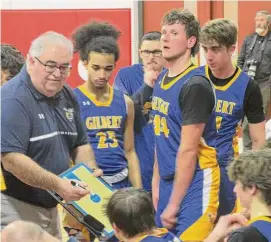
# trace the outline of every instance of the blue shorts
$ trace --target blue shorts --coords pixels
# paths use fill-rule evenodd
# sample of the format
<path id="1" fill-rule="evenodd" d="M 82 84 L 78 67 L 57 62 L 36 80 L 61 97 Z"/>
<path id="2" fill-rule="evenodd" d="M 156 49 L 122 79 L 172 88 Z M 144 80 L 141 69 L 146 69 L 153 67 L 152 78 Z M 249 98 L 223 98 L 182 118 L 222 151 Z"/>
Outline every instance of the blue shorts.
<path id="1" fill-rule="evenodd" d="M 191 240 L 200 241 L 205 239 L 213 229 L 217 214 L 219 201 L 218 203 L 219 196 L 220 170 L 218 166 L 214 167 L 201 170 L 197 170 L 194 175 L 192 182 L 181 204 L 180 209 L 177 215 L 177 222 L 175 227 L 170 231 L 178 236 L 182 241 Z M 170 198 L 174 180 L 166 180 L 161 178 L 160 181 L 158 206 L 156 216 L 156 222 L 158 227 L 162 227 L 160 216 L 166 207 Z"/>
<path id="2" fill-rule="evenodd" d="M 221 166 L 220 169 L 221 178 L 220 183 L 219 202 L 218 217 L 235 212 L 236 208 L 236 196 L 233 190 L 235 185 L 234 183 L 230 181 L 227 173 L 226 166 Z"/>

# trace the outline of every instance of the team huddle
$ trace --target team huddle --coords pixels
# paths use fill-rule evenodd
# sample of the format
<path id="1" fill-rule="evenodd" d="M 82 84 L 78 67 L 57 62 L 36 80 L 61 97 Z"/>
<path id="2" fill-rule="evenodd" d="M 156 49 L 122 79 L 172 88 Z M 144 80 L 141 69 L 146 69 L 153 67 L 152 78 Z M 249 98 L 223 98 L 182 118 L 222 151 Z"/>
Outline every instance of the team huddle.
<path id="1" fill-rule="evenodd" d="M 209 21 L 201 28 L 195 16 L 187 10 L 172 10 L 163 15 L 161 32 L 150 32 L 144 35 L 140 44 L 139 54 L 143 63 L 119 69 L 112 87 L 108 84 L 120 55 L 117 41 L 121 33 L 117 28 L 108 23 L 94 21 L 76 29 L 72 36 L 73 43 L 61 34 L 53 32 L 46 32 L 33 41 L 21 71 L 1 88 L 2 116 L 1 164 L 3 176 L 1 227 L 5 227 L 17 220 L 29 220 L 39 225 L 49 233 L 44 241 L 56 241 L 52 236 L 61 239 L 60 219 L 67 233 L 84 241 L 95 240 L 81 224 L 66 213 L 59 219 L 56 207 L 57 203 L 46 190 L 54 191 L 67 202 L 81 199 L 90 192 L 84 182 L 79 183 L 83 188 L 73 186 L 66 180 L 57 176 L 74 165 L 82 162 L 94 170 L 95 176 L 100 177 L 117 190 L 109 200 L 105 211 L 116 235 L 111 241 L 220 241 L 226 238 L 230 241 L 271 241 L 271 213 L 270 204 L 271 150 L 265 146 L 265 120 L 264 105 L 260 89 L 256 81 L 231 62 L 237 39 L 237 27 L 228 19 L 217 19 Z M 78 52 L 80 60 L 88 74 L 86 82 L 73 90 L 64 82 L 72 69 L 70 63 L 74 52 Z M 239 155 L 238 144 L 238 134 L 241 123 L 246 116 L 253 150 Z M 234 229 L 247 224 L 248 217 L 234 214 L 237 210 L 237 199 L 249 215 L 250 226 L 232 233 Z M 191 61 L 198 51 L 201 44 L 207 65 L 199 67 Z M 247 233 L 254 233 L 251 240 L 244 239 Z M 244 193 L 250 194 L 250 198 L 244 198 Z"/>

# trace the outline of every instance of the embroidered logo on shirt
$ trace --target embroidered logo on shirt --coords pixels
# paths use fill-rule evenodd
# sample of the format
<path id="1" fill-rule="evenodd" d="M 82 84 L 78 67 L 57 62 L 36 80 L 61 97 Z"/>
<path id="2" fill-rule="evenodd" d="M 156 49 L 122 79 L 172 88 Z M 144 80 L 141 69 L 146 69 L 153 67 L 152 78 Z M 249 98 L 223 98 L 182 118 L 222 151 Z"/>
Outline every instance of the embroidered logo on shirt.
<path id="1" fill-rule="evenodd" d="M 65 112 L 66 117 L 69 121 L 73 121 L 74 119 L 74 109 L 72 108 L 63 108 L 63 109 Z"/>
<path id="2" fill-rule="evenodd" d="M 82 102 L 83 106 L 91 105 L 90 101 L 84 101 Z"/>
<path id="3" fill-rule="evenodd" d="M 39 119 L 45 119 L 45 118 L 44 114 L 40 113 L 41 114 L 38 114 Z"/>

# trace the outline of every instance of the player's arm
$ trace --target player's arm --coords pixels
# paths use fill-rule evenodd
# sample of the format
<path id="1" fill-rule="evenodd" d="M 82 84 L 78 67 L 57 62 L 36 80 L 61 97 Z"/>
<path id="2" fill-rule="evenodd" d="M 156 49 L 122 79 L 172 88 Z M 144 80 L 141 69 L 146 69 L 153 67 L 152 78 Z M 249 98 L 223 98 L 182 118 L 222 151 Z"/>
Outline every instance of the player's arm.
<path id="1" fill-rule="evenodd" d="M 205 242 L 223 242 L 225 238 L 226 238 L 235 230 L 241 227 L 246 225 L 247 221 L 247 219 L 241 214 L 231 214 L 224 216 L 220 217 L 220 218 L 214 229 L 211 233 L 204 241 Z M 233 238 L 231 235 L 231 239 L 226 241 L 236 242 L 240 242 L 245 241 L 247 240 L 242 239 L 242 233 L 238 233 L 234 233 L 238 235 L 236 237 L 234 234 Z"/>
<path id="2" fill-rule="evenodd" d="M 144 104 L 149 101 L 153 93 L 153 89 L 156 82 L 158 78 L 160 72 L 159 72 L 149 68 L 145 70 L 144 75 L 144 83 L 138 91 L 134 93 L 131 97 L 133 101 L 135 110 L 135 115 L 136 115 L 144 109 Z"/>
<path id="3" fill-rule="evenodd" d="M 73 159 L 75 162 L 75 164 L 82 163 L 86 164 L 89 167 L 94 170 L 94 175 L 96 176 L 100 176 L 103 174 L 102 170 L 98 168 L 95 158 L 93 150 L 90 144 L 84 144 L 86 145 L 82 145 L 75 148 L 73 154 Z"/>
<path id="4" fill-rule="evenodd" d="M 159 197 L 159 193 L 160 177 L 158 165 L 156 149 L 155 148 L 154 159 L 153 175 L 152 182 L 152 196 L 154 208 L 157 210 L 158 203 Z"/>
<path id="5" fill-rule="evenodd" d="M 180 205 L 190 185 L 194 175 L 196 167 L 198 154 L 198 148 L 204 128 L 211 114 L 215 104 L 215 97 L 210 83 L 203 77 L 193 77 L 183 88 L 180 94 L 180 107 L 182 111 L 183 123 L 181 135 L 181 143 L 178 150 L 176 158 L 176 169 L 173 188 L 167 209 L 166 209 L 161 218 L 165 226 L 171 227 L 176 223 L 175 216 L 179 210 Z"/>
<path id="6" fill-rule="evenodd" d="M 248 120 L 249 126 L 249 131 L 251 139 L 252 145 L 252 149 L 254 150 L 258 150 L 262 147 L 265 142 L 265 118 L 263 106 L 263 102 L 261 92 L 259 87 L 256 81 L 254 81 L 250 80 L 247 87 L 244 100 L 244 108 L 245 114 Z"/>
<path id="7" fill-rule="evenodd" d="M 137 188 L 142 188 L 141 174 L 140 169 L 139 161 L 135 150 L 134 143 L 134 106 L 132 100 L 127 96 L 125 96 L 125 100 L 127 109 L 127 119 L 125 124 L 124 141 L 124 149 L 126 158 L 128 162 L 128 169 L 129 179 L 132 185 Z"/>

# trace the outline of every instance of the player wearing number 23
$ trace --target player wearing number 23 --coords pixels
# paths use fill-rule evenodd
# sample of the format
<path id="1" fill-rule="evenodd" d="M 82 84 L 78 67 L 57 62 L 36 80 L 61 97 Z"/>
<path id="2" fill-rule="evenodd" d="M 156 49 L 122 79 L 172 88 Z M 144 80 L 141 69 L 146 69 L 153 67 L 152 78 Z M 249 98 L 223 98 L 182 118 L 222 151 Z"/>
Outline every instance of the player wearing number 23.
<path id="1" fill-rule="evenodd" d="M 79 52 L 81 60 L 88 73 L 88 79 L 85 83 L 74 90 L 80 105 L 81 115 L 88 134 L 89 141 L 94 151 L 96 160 L 98 165 L 104 172 L 103 178 L 116 189 L 123 187 L 132 186 L 139 188 L 142 186 L 138 159 L 134 147 L 134 135 L 133 131 L 134 119 L 134 106 L 132 100 L 117 90 L 108 85 L 109 80 L 115 67 L 115 64 L 119 56 L 119 50 L 116 41 L 120 34 L 114 26 L 104 23 L 93 22 L 79 28 L 74 35 L 75 49 Z"/>
<path id="2" fill-rule="evenodd" d="M 252 149 L 259 149 L 264 142 L 264 118 L 262 98 L 260 89 L 256 82 L 251 80 L 249 76 L 240 69 L 232 64 L 231 56 L 234 53 L 237 36 L 237 29 L 234 24 L 227 20 L 223 19 L 209 21 L 202 30 L 201 37 L 201 42 L 207 63 L 207 65 L 199 68 L 205 72 L 206 76 L 211 80 L 215 87 L 217 101 L 215 111 L 216 115 L 217 137 L 217 145 L 216 145 L 221 174 L 220 191 L 220 202 L 218 215 L 224 215 L 233 212 L 235 208 L 235 203 L 236 197 L 234 191 L 234 183 L 230 182 L 227 173 L 226 166 L 239 154 L 238 147 L 238 126 L 245 116 L 248 118 L 250 134 L 252 138 Z M 209 33 L 217 33 L 215 37 Z"/>

